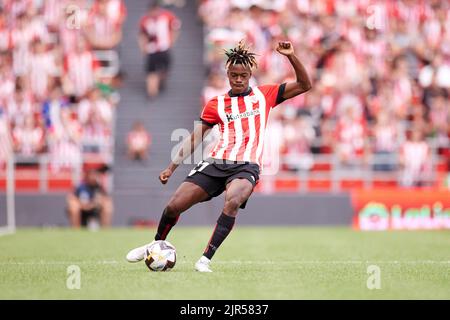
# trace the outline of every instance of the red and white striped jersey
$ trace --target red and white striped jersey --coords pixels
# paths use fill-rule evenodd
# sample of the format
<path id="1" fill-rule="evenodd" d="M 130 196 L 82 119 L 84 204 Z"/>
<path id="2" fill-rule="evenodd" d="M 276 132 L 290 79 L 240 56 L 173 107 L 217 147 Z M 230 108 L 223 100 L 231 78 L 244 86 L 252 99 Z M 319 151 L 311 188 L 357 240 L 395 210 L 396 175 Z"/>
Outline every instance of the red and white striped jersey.
<path id="1" fill-rule="evenodd" d="M 13 131 L 13 140 L 15 144 L 18 149 L 17 151 L 21 154 L 25 156 L 31 156 L 36 154 L 36 150 L 43 141 L 45 136 L 44 135 L 44 130 L 40 127 L 29 128 L 21 127 L 16 127 Z"/>
<path id="2" fill-rule="evenodd" d="M 0 52 L 6 51 L 6 50 L 10 49 L 11 43 L 11 33 L 9 29 L 5 26 L 6 27 L 2 27 L 0 24 Z"/>
<path id="3" fill-rule="evenodd" d="M 110 0 L 106 5 L 106 13 L 111 23 L 121 25 L 125 18 L 127 14 L 127 9 L 123 0 Z M 99 12 L 100 11 L 100 7 L 98 2 L 96 2 L 92 5 L 91 12 L 95 14 Z"/>
<path id="4" fill-rule="evenodd" d="M 109 16 L 100 14 L 94 11 L 89 15 L 87 23 L 92 29 L 96 37 L 103 38 L 109 38 L 115 33 L 119 31 L 121 27 L 120 23 L 116 21 L 111 19 Z"/>
<path id="5" fill-rule="evenodd" d="M 167 51 L 172 45 L 173 41 L 172 36 L 173 36 L 172 31 L 177 30 L 181 27 L 181 23 L 179 19 L 173 14 L 170 11 L 161 9 L 160 13 L 154 17 L 147 15 L 142 18 L 140 22 L 140 28 L 141 32 L 147 36 L 148 40 L 146 47 L 147 54 L 154 54 L 152 53 Z"/>
<path id="6" fill-rule="evenodd" d="M 266 126 L 271 109 L 283 101 L 282 96 L 285 88 L 285 84 L 280 85 L 266 85 L 254 87 L 244 94 L 234 95 L 230 91 L 226 94 L 215 97 L 206 104 L 202 112 L 200 119 L 205 123 L 212 126 L 217 124 L 219 125 L 220 137 L 217 143 L 210 153 L 209 157 L 234 161 L 246 161 L 258 164 L 261 164 Z"/>
<path id="7" fill-rule="evenodd" d="M 63 0 L 46 0 L 43 4 L 42 11 L 42 15 L 46 24 L 51 28 L 57 28 L 59 25 L 61 20 L 65 20 L 64 17 L 65 12 L 68 5 L 67 1 Z"/>
<path id="8" fill-rule="evenodd" d="M 394 125 L 379 125 L 374 128 L 375 146 L 375 150 L 378 151 L 393 152 L 396 150 L 399 133 L 397 127 Z"/>
<path id="9" fill-rule="evenodd" d="M 87 50 L 82 53 L 70 53 L 66 56 L 65 61 L 65 71 L 73 87 L 74 92 L 77 96 L 81 96 L 87 93 L 88 90 L 93 87 L 95 80 L 95 71 L 100 67 L 99 63 L 94 55 L 91 51 Z"/>
<path id="10" fill-rule="evenodd" d="M 425 141 L 416 141 L 418 142 L 410 141 L 406 141 L 403 145 L 400 150 L 401 155 L 404 160 L 404 170 L 411 172 L 417 172 L 422 171 L 427 169 L 427 167 L 430 163 L 430 155 L 431 149 Z"/>

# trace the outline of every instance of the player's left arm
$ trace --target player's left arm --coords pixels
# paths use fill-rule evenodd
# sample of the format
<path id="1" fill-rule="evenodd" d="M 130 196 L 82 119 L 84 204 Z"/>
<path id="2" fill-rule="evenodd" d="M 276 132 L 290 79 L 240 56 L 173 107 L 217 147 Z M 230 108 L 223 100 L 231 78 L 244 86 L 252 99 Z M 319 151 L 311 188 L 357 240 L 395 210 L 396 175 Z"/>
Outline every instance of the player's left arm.
<path id="1" fill-rule="evenodd" d="M 284 42 L 279 42 L 278 46 L 276 50 L 281 54 L 286 56 L 289 60 L 293 67 L 296 75 L 296 82 L 287 83 L 284 92 L 282 96 L 283 99 L 289 99 L 308 91 L 312 88 L 312 85 L 306 69 L 295 54 L 293 46 L 291 42 L 288 41 Z"/>

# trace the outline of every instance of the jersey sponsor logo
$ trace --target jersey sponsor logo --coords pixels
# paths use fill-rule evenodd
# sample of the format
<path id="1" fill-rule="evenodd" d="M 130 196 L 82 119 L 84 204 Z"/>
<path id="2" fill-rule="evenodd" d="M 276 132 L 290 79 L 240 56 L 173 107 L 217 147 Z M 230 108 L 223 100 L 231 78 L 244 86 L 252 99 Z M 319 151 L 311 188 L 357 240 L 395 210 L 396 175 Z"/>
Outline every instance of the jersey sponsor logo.
<path id="1" fill-rule="evenodd" d="M 253 116 L 259 115 L 260 113 L 259 109 L 257 109 L 250 111 L 246 111 L 238 114 L 226 113 L 226 118 L 228 123 L 234 121 L 238 119 L 247 118 Z"/>

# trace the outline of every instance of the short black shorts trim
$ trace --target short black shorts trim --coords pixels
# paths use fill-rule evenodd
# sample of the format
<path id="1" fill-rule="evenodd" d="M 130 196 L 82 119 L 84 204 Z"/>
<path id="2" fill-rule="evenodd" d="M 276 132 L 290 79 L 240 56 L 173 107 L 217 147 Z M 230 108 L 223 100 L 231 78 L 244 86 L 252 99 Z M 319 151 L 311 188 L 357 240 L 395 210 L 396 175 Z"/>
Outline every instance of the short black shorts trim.
<path id="1" fill-rule="evenodd" d="M 204 124 L 212 128 L 212 126 L 213 128 L 215 124 L 208 122 L 205 120 L 201 118 L 199 118 L 202 123 L 203 124 Z"/>
<path id="2" fill-rule="evenodd" d="M 276 99 L 276 103 L 277 105 L 285 101 L 286 99 L 283 98 L 284 93 L 286 88 L 286 83 L 284 83 L 279 86 L 279 87 Z"/>
<path id="3" fill-rule="evenodd" d="M 171 56 L 170 51 L 161 51 L 163 52 L 158 52 L 150 54 L 147 55 L 146 60 L 146 66 L 145 68 L 147 73 L 159 72 L 163 72 L 167 71 L 170 67 L 171 63 Z"/>
<path id="4" fill-rule="evenodd" d="M 193 183 L 201 187 L 209 196 L 209 198 L 203 201 L 207 201 L 222 194 L 226 190 L 226 186 L 235 179 L 246 179 L 255 187 L 259 180 L 259 165 L 252 163 L 225 164 L 211 163 L 210 158 L 209 161 L 202 161 L 194 167 L 184 181 Z M 243 209 L 246 207 L 247 201 L 246 201 L 239 207 Z"/>

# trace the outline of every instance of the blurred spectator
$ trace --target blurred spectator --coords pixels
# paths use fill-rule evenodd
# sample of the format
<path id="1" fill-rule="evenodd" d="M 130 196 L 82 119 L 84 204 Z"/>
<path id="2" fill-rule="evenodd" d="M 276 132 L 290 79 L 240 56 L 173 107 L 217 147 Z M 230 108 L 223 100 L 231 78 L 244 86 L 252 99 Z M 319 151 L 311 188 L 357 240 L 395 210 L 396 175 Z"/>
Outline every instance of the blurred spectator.
<path id="1" fill-rule="evenodd" d="M 96 88 L 92 88 L 87 97 L 80 102 L 78 110 L 78 119 L 82 127 L 82 141 L 83 151 L 87 153 L 102 153 L 104 154 L 110 152 L 109 146 L 112 142 L 111 131 L 111 127 L 113 111 L 113 107 L 108 100 L 102 97 L 100 90 Z"/>
<path id="2" fill-rule="evenodd" d="M 4 52 L 10 48 L 10 32 L 8 28 L 6 19 L 7 19 L 5 11 L 1 6 L 0 8 L 0 52 Z"/>
<path id="3" fill-rule="evenodd" d="M 99 63 L 94 54 L 88 47 L 86 41 L 81 37 L 76 45 L 75 51 L 68 53 L 65 59 L 64 70 L 65 68 L 65 91 L 77 97 L 80 97 L 86 94 L 93 86 L 98 76 Z"/>
<path id="4" fill-rule="evenodd" d="M 4 110 L 0 107 L 0 167 L 1 167 L 5 164 L 8 159 L 8 158 L 12 153 L 12 146 L 10 133 L 9 126 L 7 120 L 5 116 Z"/>
<path id="5" fill-rule="evenodd" d="M 358 159 L 361 160 L 365 150 L 365 143 L 366 129 L 364 121 L 361 115 L 359 115 L 357 109 L 351 105 L 346 107 L 346 108 L 338 122 L 336 130 L 337 140 L 336 150 L 339 162 L 343 165 L 353 166 L 358 164 Z"/>
<path id="6" fill-rule="evenodd" d="M 90 12 L 89 15 L 86 27 L 86 37 L 91 47 L 97 50 L 107 50 L 115 48 L 120 42 L 122 38 L 122 25 L 125 19 L 126 13 L 126 9 L 122 0 L 95 0 Z"/>
<path id="7" fill-rule="evenodd" d="M 70 108 L 68 99 L 63 96 L 62 88 L 57 85 L 56 84 L 51 91 L 48 97 L 44 102 L 42 106 L 42 116 L 44 121 L 45 127 L 49 130 L 61 130 L 59 129 L 62 125 L 61 116 L 61 110 L 64 108 Z"/>
<path id="8" fill-rule="evenodd" d="M 15 80 L 14 75 L 11 68 L 6 61 L 7 59 L 6 55 L 4 55 L 0 57 L 1 62 L 0 63 L 0 103 L 4 102 L 7 99 L 12 95 L 14 94 L 15 88 Z"/>
<path id="9" fill-rule="evenodd" d="M 14 94 L 6 101 L 6 112 L 8 117 L 10 121 L 13 126 L 18 125 L 23 125 L 26 117 L 33 114 L 36 110 L 34 109 L 36 108 L 30 92 L 27 92 L 25 88 L 21 85 L 17 83 Z"/>
<path id="10" fill-rule="evenodd" d="M 42 127 L 35 123 L 34 117 L 30 115 L 26 117 L 24 122 L 16 125 L 13 131 L 14 151 L 18 154 L 24 157 L 30 157 L 34 156 L 43 151 L 44 147 L 44 132 Z"/>
<path id="11" fill-rule="evenodd" d="M 86 161 L 95 163 L 112 160 L 112 124 L 114 117 L 114 108 L 119 100 L 112 72 L 106 75 L 98 57 L 98 52 L 92 49 L 111 49 L 117 46 L 121 38 L 122 26 L 126 16 L 126 11 L 123 0 L 2 0 L 0 6 L 0 161 L 4 161 L 7 154 L 13 151 L 18 155 L 32 159 L 47 152 L 52 172 L 63 170 L 79 170 Z M 103 98 L 98 89 L 92 90 L 97 86 L 107 93 L 108 98 Z M 86 35 L 91 44 L 86 40 Z"/>
<path id="12" fill-rule="evenodd" d="M 128 155 L 130 159 L 135 160 L 147 160 L 148 156 L 149 149 L 151 145 L 151 137 L 145 128 L 143 124 L 139 121 L 134 123 L 133 128 L 127 135 L 127 139 Z"/>
<path id="13" fill-rule="evenodd" d="M 55 77 L 60 73 L 57 67 L 54 54 L 48 49 L 46 44 L 38 40 L 34 40 L 30 45 L 31 50 L 28 59 L 28 65 L 26 69 L 30 84 L 30 90 L 35 98 L 40 101 L 44 100 L 49 94 L 49 90 Z"/>
<path id="14" fill-rule="evenodd" d="M 140 22 L 139 45 L 141 52 L 146 56 L 147 88 L 147 92 L 150 98 L 156 97 L 159 93 L 164 88 L 171 62 L 171 55 L 170 50 L 176 40 L 181 24 L 180 20 L 171 12 L 158 6 L 158 1 L 152 1 L 145 16 L 143 16 Z"/>
<path id="15" fill-rule="evenodd" d="M 216 72 L 211 72 L 207 78 L 207 82 L 203 90 L 202 105 L 202 106 L 215 96 L 223 94 L 229 90 L 229 86 L 227 82 L 226 83 L 226 78 L 223 74 Z"/>
<path id="16" fill-rule="evenodd" d="M 91 88 L 86 98 L 80 101 L 78 108 L 78 113 L 79 119 L 82 125 L 86 124 L 90 118 L 94 116 L 102 123 L 106 125 L 110 125 L 112 121 L 113 108 L 109 101 L 102 96 L 101 91 L 97 88 Z"/>
<path id="17" fill-rule="evenodd" d="M 80 167 L 82 162 L 81 127 L 76 117 L 76 114 L 72 112 L 69 108 L 62 108 L 60 111 L 60 121 L 61 125 L 51 127 L 48 134 L 49 147 L 51 167 L 52 171 L 58 171 L 64 169 L 76 169 Z"/>
<path id="18" fill-rule="evenodd" d="M 314 162 L 311 152 L 311 143 L 315 137 L 315 133 L 310 116 L 303 115 L 290 120 L 285 124 L 283 129 L 284 133 L 284 154 L 283 156 L 287 169 L 295 171 L 308 170 L 313 166 Z"/>
<path id="19" fill-rule="evenodd" d="M 396 169 L 396 155 L 399 149 L 399 146 L 403 138 L 402 134 L 398 125 L 391 116 L 389 112 L 383 110 L 378 113 L 376 117 L 376 122 L 373 128 L 373 132 L 372 132 L 374 140 L 373 145 L 373 169 L 376 171 L 391 171 Z"/>
<path id="20" fill-rule="evenodd" d="M 67 196 L 67 207 L 71 226 L 78 229 L 80 226 L 95 229 L 99 220 L 102 227 L 108 227 L 111 225 L 111 221 L 113 210 L 113 205 L 112 200 L 103 187 L 100 181 L 100 173 L 91 169 L 85 173 L 84 181 L 80 185 L 76 187 L 74 191 Z"/>
<path id="21" fill-rule="evenodd" d="M 402 184 L 407 187 L 428 185 L 429 179 L 430 179 L 431 161 L 430 147 L 423 138 L 423 133 L 420 128 L 413 128 L 410 134 L 410 138 L 402 145 L 400 153 L 400 163 L 402 167 Z"/>
<path id="22" fill-rule="evenodd" d="M 432 99 L 431 108 L 429 113 L 429 117 L 431 125 L 431 135 L 436 139 L 437 147 L 440 148 L 449 148 L 450 144 L 450 105 L 448 100 L 442 95 L 438 95 Z"/>

